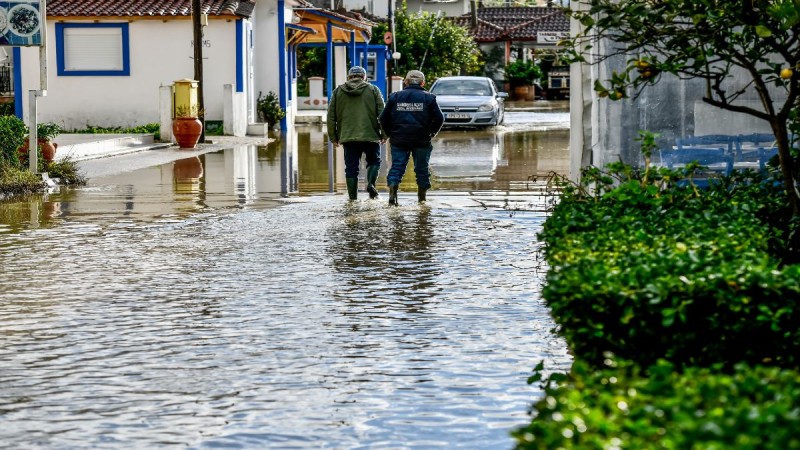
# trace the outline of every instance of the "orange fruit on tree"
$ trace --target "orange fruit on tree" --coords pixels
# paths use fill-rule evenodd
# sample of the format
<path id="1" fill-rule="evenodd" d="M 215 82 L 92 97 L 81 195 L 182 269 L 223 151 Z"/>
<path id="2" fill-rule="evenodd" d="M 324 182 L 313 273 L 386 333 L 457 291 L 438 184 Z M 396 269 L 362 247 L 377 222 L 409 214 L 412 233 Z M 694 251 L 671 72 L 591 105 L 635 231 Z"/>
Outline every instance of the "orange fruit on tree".
<path id="1" fill-rule="evenodd" d="M 790 68 L 783 68 L 780 73 L 780 77 L 783 79 L 788 79 L 792 77 L 793 73 L 792 69 Z"/>

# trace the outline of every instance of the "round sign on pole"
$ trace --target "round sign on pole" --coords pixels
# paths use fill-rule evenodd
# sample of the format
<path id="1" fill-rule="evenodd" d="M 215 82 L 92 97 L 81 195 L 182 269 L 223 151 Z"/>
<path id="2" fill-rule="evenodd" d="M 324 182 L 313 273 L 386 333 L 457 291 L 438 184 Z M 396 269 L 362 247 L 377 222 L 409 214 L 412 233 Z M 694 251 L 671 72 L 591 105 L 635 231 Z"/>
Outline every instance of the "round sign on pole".
<path id="1" fill-rule="evenodd" d="M 392 33 L 388 31 L 384 33 L 383 39 L 385 44 L 388 45 L 392 43 L 393 39 Z"/>

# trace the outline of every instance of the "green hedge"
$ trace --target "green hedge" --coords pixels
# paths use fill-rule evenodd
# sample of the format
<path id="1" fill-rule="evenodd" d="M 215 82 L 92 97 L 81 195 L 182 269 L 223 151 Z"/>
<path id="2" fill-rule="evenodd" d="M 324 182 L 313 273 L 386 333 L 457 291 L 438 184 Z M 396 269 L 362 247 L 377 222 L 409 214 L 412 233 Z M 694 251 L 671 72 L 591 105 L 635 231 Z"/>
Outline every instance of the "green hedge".
<path id="1" fill-rule="evenodd" d="M 15 166 L 19 165 L 19 155 L 18 150 L 23 144 L 27 135 L 27 128 L 24 122 L 15 116 L 0 116 L 0 163 L 4 163 Z"/>
<path id="2" fill-rule="evenodd" d="M 533 405 L 534 419 L 531 424 L 512 433 L 519 449 L 656 449 L 783 450 L 800 449 L 800 375 L 795 371 L 739 365 L 729 374 L 719 373 L 713 368 L 691 368 L 682 373 L 669 362 L 661 361 L 647 370 L 649 376 L 642 376 L 636 364 L 595 371 L 586 363 L 576 362 L 569 377 L 558 375 L 550 378 L 558 382 L 545 384 L 545 397 Z"/>
<path id="3" fill-rule="evenodd" d="M 680 365 L 732 364 L 739 361 L 797 367 L 800 355 L 800 266 L 784 266 L 768 251 L 779 232 L 760 220 L 771 206 L 764 199 L 776 189 L 771 185 L 758 182 L 733 184 L 724 182 L 706 191 L 671 184 L 659 185 L 632 180 L 594 196 L 569 188 L 547 221 L 539 238 L 545 242 L 545 257 L 550 266 L 543 294 L 575 356 L 599 365 L 607 350 L 646 366 L 663 357 Z"/>

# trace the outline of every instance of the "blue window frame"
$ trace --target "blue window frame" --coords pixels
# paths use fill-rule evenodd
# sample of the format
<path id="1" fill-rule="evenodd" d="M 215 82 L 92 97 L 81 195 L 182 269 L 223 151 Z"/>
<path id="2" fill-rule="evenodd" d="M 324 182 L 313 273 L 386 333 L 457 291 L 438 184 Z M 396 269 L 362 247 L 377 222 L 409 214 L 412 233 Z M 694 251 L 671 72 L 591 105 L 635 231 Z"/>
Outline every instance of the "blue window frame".
<path id="1" fill-rule="evenodd" d="M 57 75 L 62 76 L 130 76 L 130 63 L 129 30 L 128 23 L 56 23 Z"/>

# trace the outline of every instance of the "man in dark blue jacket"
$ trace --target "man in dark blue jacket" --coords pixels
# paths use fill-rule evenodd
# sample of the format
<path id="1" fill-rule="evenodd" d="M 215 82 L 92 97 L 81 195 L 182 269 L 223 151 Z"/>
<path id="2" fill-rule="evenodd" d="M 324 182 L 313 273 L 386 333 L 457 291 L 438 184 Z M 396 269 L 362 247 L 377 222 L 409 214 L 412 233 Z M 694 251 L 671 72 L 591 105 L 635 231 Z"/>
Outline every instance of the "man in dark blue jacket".
<path id="1" fill-rule="evenodd" d="M 444 122 L 444 118 L 434 95 L 424 90 L 425 78 L 421 71 L 412 70 L 405 76 L 403 90 L 391 94 L 380 117 L 381 126 L 390 139 L 392 164 L 387 178 L 389 189 L 389 205 L 396 205 L 399 186 L 404 174 L 410 157 L 413 157 L 418 191 L 418 200 L 423 203 L 426 199 L 426 191 L 431 187 L 429 165 L 432 148 L 431 140 L 440 130 Z"/>

